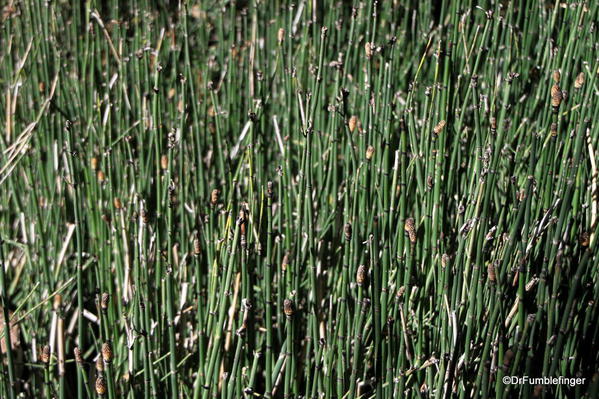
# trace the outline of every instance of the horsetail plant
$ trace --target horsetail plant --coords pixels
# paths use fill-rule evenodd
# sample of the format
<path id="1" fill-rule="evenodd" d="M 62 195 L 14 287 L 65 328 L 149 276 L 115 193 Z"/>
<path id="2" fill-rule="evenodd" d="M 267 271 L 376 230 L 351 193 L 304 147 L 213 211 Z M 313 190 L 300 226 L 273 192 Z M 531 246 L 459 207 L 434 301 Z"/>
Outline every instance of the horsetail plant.
<path id="1" fill-rule="evenodd" d="M 2 3 L 0 33 L 0 397 L 59 398 L 390 398 L 394 397 L 561 398 L 599 396 L 599 291 L 596 247 L 599 224 L 598 167 L 598 3 L 589 1 L 368 2 L 278 1 L 107 1 L 41 2 L 22 0 Z"/>

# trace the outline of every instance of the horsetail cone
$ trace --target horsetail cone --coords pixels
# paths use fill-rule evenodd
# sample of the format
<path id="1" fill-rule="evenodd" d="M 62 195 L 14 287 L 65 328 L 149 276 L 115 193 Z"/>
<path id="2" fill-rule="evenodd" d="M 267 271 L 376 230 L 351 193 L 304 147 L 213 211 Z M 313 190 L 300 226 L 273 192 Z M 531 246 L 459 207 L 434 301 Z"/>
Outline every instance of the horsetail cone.
<path id="1" fill-rule="evenodd" d="M 245 211 L 242 207 L 239 211 L 238 216 L 237 223 L 241 225 L 241 230 L 242 230 L 241 234 L 245 234 L 245 226 L 246 218 Z"/>
<path id="2" fill-rule="evenodd" d="M 0 316 L 0 353 L 3 355 L 7 355 L 9 348 L 13 355 L 13 361 L 20 366 L 22 364 L 23 350 L 21 343 L 21 331 L 19 322 L 16 318 L 14 312 L 8 310 L 8 329 L 6 326 L 4 318 Z M 0 315 L 4 314 L 4 307 L 0 305 Z M 10 345 L 9 347 L 7 336 L 9 337 Z"/>
<path id="3" fill-rule="evenodd" d="M 104 372 L 104 367 L 103 356 L 98 356 L 95 363 L 95 367 L 98 374 L 100 374 Z"/>
<path id="4" fill-rule="evenodd" d="M 294 303 L 291 299 L 286 299 L 284 300 L 283 309 L 285 314 L 288 319 L 291 319 L 295 312 L 295 308 Z"/>
<path id="5" fill-rule="evenodd" d="M 584 247 L 588 247 L 590 242 L 590 237 L 589 232 L 585 231 L 584 230 L 581 234 L 580 232 L 579 240 L 579 244 Z"/>
<path id="6" fill-rule="evenodd" d="M 358 117 L 354 115 L 353 117 L 352 115 L 348 121 L 348 127 L 351 133 L 353 133 L 359 123 L 359 119 Z"/>
<path id="7" fill-rule="evenodd" d="M 402 286 L 397 290 L 396 295 L 396 299 L 398 299 L 402 298 L 405 292 L 405 286 Z"/>
<path id="8" fill-rule="evenodd" d="M 429 175 L 428 177 L 427 175 L 426 183 L 428 188 L 431 189 L 433 187 L 434 183 L 433 177 Z"/>
<path id="9" fill-rule="evenodd" d="M 408 234 L 410 242 L 413 244 L 416 242 L 416 237 L 415 222 L 413 218 L 409 218 L 405 220 L 404 229 Z"/>
<path id="10" fill-rule="evenodd" d="M 98 170 L 97 173 L 97 179 L 99 183 L 104 183 L 106 179 L 105 174 L 102 170 Z"/>
<path id="11" fill-rule="evenodd" d="M 40 361 L 45 364 L 48 364 L 50 359 L 50 347 L 49 345 L 45 345 L 42 349 L 40 357 Z"/>
<path id="12" fill-rule="evenodd" d="M 559 85 L 557 84 L 553 84 L 551 88 L 550 94 L 552 98 L 559 92 L 561 92 L 561 89 Z"/>
<path id="13" fill-rule="evenodd" d="M 493 263 L 491 263 L 487 266 L 487 270 L 488 278 L 489 282 L 494 283 L 495 283 L 496 279 L 495 267 Z"/>
<path id="14" fill-rule="evenodd" d="M 551 100 L 551 104 L 553 109 L 553 113 L 557 113 L 563 99 L 563 94 L 561 90 L 557 90 L 552 96 Z"/>
<path id="15" fill-rule="evenodd" d="M 122 209 L 122 203 L 120 199 L 121 198 L 115 197 L 113 201 L 113 206 L 114 204 L 115 209 L 119 210 Z"/>
<path id="16" fill-rule="evenodd" d="M 282 259 L 281 266 L 282 271 L 286 271 L 289 264 L 289 254 L 290 253 L 286 252 Z"/>
<path id="17" fill-rule="evenodd" d="M 102 356 L 103 359 L 105 363 L 111 363 L 113 359 L 113 353 L 112 346 L 110 342 L 105 342 L 102 346 L 101 350 Z"/>
<path id="18" fill-rule="evenodd" d="M 193 241 L 193 246 L 194 256 L 199 256 L 201 252 L 201 247 L 200 240 L 196 235 Z"/>
<path id="19" fill-rule="evenodd" d="M 101 297 L 100 305 L 102 310 L 105 311 L 108 309 L 110 298 L 110 294 L 106 292 L 104 292 Z"/>
<path id="20" fill-rule="evenodd" d="M 368 42 L 366 42 L 364 47 L 365 49 L 366 58 L 369 59 L 372 57 L 373 53 L 373 47 L 372 43 Z"/>
<path id="21" fill-rule="evenodd" d="M 438 136 L 443 130 L 446 124 L 446 122 L 445 120 L 441 120 L 433 129 L 435 136 Z"/>
<path id="22" fill-rule="evenodd" d="M 360 265 L 357 270 L 356 277 L 356 281 L 358 285 L 358 286 L 362 286 L 365 283 L 366 279 L 366 273 L 367 275 L 366 269 L 364 265 Z"/>
<path id="23" fill-rule="evenodd" d="M 509 368 L 513 358 L 515 354 L 514 353 L 512 349 L 508 349 L 505 353 L 504 355 L 503 364 L 503 369 L 506 373 Z"/>
<path id="24" fill-rule="evenodd" d="M 369 161 L 371 160 L 373 156 L 375 151 L 373 146 L 368 146 L 367 150 L 366 148 L 366 152 L 365 156 L 367 161 Z"/>
<path id="25" fill-rule="evenodd" d="M 142 209 L 141 212 L 141 217 L 142 221 L 144 224 L 148 224 L 149 222 L 149 215 L 146 209 Z"/>
<path id="26" fill-rule="evenodd" d="M 584 72 L 580 72 L 577 76 L 575 80 L 574 85 L 575 89 L 581 89 L 585 82 L 585 76 Z"/>
<path id="27" fill-rule="evenodd" d="M 162 170 L 166 170 L 168 167 L 169 160 L 167 155 L 162 155 L 160 161 L 160 163 Z"/>
<path id="28" fill-rule="evenodd" d="M 352 237 L 352 227 L 350 223 L 346 223 L 344 226 L 344 236 L 347 241 L 350 241 Z"/>
<path id="29" fill-rule="evenodd" d="M 556 137 L 557 135 L 557 124 L 556 122 L 552 122 L 550 128 L 550 132 L 552 137 Z"/>
<path id="30" fill-rule="evenodd" d="M 97 170 L 99 165 L 99 161 L 97 157 L 92 157 L 90 161 L 90 166 L 93 171 L 95 171 Z"/>
<path id="31" fill-rule="evenodd" d="M 218 202 L 219 198 L 220 190 L 216 189 L 213 189 L 211 193 L 210 200 L 211 205 L 215 206 Z"/>
<path id="32" fill-rule="evenodd" d="M 247 247 L 247 238 L 245 228 L 245 224 L 241 224 L 241 229 L 240 244 L 243 249 L 246 249 Z"/>
<path id="33" fill-rule="evenodd" d="M 278 31 L 277 36 L 278 43 L 280 44 L 284 41 L 285 37 L 285 30 L 284 28 L 280 28 Z"/>
<path id="34" fill-rule="evenodd" d="M 555 70 L 552 75 L 552 77 L 554 81 L 556 84 L 560 82 L 561 78 L 561 74 L 559 70 Z"/>
<path id="35" fill-rule="evenodd" d="M 273 183 L 272 181 L 268 181 L 267 184 L 267 189 L 266 193 L 268 198 L 272 198 L 273 196 Z"/>
<path id="36" fill-rule="evenodd" d="M 445 253 L 444 253 L 441 258 L 441 264 L 442 268 L 446 268 L 449 263 L 449 255 Z"/>
<path id="37" fill-rule="evenodd" d="M 107 390 L 107 385 L 104 377 L 102 376 L 98 376 L 96 380 L 95 385 L 96 392 L 98 395 L 102 397 L 106 394 Z"/>
<path id="38" fill-rule="evenodd" d="M 73 351 L 75 360 L 77 364 L 81 365 L 83 362 L 83 360 L 81 350 L 78 346 L 76 346 Z"/>
<path id="39" fill-rule="evenodd" d="M 214 135 L 216 132 L 216 126 L 213 122 L 209 122 L 211 123 L 208 123 L 208 130 L 211 135 Z"/>
<path id="40" fill-rule="evenodd" d="M 104 222 L 108 225 L 110 225 L 112 221 L 111 218 L 112 217 L 108 214 L 102 214 L 101 217 Z"/>

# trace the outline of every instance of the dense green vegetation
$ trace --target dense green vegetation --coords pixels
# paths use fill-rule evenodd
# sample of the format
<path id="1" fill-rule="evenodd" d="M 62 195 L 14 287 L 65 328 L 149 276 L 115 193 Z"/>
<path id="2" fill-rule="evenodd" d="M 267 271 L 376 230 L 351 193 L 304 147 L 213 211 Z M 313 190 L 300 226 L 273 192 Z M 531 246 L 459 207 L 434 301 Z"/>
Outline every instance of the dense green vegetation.
<path id="1" fill-rule="evenodd" d="M 0 18 L 0 267 L 2 358 L 0 362 L 0 398 L 251 398 L 542 397 L 547 398 L 598 397 L 599 385 L 599 298 L 597 240 L 598 78 L 599 2 L 518 1 L 296 1 L 79 1 L 5 0 Z M 586 378 L 580 385 L 504 384 L 504 376 Z"/>

